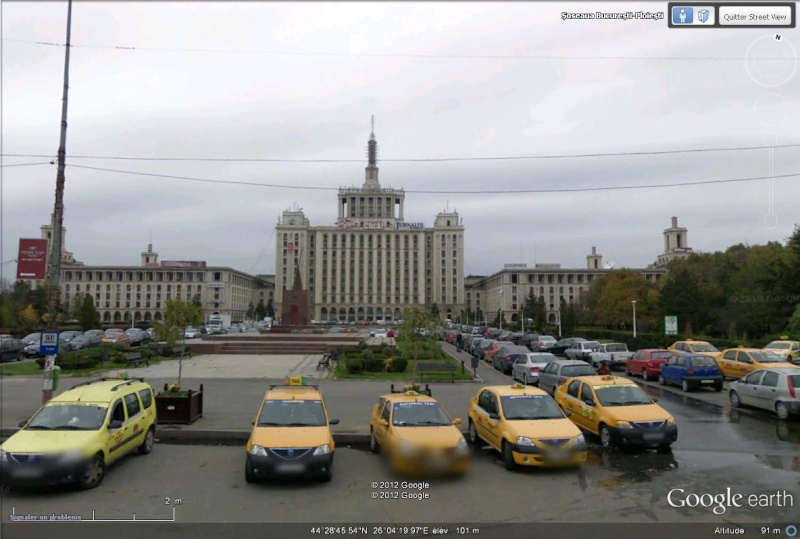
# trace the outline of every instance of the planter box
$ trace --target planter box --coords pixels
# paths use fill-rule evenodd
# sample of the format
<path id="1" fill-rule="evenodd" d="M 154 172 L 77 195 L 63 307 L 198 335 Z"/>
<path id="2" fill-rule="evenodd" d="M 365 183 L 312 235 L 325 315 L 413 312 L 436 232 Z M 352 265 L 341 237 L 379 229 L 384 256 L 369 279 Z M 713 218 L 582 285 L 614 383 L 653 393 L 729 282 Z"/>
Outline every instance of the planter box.
<path id="1" fill-rule="evenodd" d="M 202 417 L 203 409 L 203 384 L 201 384 L 199 391 L 188 390 L 188 395 L 184 396 L 172 396 L 170 395 L 156 396 L 156 402 L 157 420 L 158 424 L 191 424 Z M 166 383 L 163 390 L 167 390 Z"/>

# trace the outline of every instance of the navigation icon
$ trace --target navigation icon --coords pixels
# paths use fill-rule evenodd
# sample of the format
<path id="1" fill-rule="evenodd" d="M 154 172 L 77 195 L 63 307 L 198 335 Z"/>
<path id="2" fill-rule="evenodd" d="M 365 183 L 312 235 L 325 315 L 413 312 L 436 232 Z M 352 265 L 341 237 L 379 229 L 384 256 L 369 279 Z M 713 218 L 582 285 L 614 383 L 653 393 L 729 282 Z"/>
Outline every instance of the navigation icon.
<path id="1" fill-rule="evenodd" d="M 708 22 L 709 18 L 709 12 L 707 9 L 703 9 L 697 12 L 699 22 L 704 23 Z"/>
<path id="2" fill-rule="evenodd" d="M 672 20 L 673 24 L 680 25 L 688 25 L 693 23 L 693 8 L 684 6 L 677 6 L 672 8 Z"/>

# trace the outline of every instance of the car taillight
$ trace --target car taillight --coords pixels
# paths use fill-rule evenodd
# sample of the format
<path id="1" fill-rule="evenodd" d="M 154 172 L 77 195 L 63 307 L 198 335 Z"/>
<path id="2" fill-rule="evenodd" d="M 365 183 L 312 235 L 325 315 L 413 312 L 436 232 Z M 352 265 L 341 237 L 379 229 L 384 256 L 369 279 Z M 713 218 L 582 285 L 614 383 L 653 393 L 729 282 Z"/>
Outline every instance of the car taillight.
<path id="1" fill-rule="evenodd" d="M 531 367 L 530 370 L 532 372 L 538 372 L 540 369 L 540 367 L 539 367 L 533 366 L 535 367 Z"/>
<path id="2" fill-rule="evenodd" d="M 687 373 L 691 375 L 695 374 L 695 370 L 693 369 L 688 369 Z"/>
<path id="3" fill-rule="evenodd" d="M 789 393 L 792 398 L 796 398 L 796 394 L 794 385 L 793 384 L 792 378 L 787 376 L 787 385 Z"/>
<path id="4" fill-rule="evenodd" d="M 560 377 L 559 380 L 559 384 L 562 384 L 566 382 L 567 380 L 568 379 L 564 377 Z"/>

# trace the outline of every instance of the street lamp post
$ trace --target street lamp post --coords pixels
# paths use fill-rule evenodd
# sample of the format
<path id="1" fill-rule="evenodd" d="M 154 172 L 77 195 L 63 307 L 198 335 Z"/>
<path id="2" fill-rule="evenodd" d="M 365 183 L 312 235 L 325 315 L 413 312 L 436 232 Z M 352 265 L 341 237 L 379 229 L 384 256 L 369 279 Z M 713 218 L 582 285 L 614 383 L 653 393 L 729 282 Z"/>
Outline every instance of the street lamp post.
<path id="1" fill-rule="evenodd" d="M 557 315 L 558 335 L 560 339 L 562 335 L 561 315 L 560 311 L 557 311 Z"/>
<path id="2" fill-rule="evenodd" d="M 502 330 L 503 328 L 503 320 L 504 316 L 503 305 L 503 290 L 501 289 L 499 293 L 500 295 L 500 300 L 499 321 L 499 329 Z"/>
<path id="3" fill-rule="evenodd" d="M 633 338 L 635 339 L 637 335 L 636 320 L 636 300 L 632 300 L 631 303 L 632 303 L 633 313 Z"/>

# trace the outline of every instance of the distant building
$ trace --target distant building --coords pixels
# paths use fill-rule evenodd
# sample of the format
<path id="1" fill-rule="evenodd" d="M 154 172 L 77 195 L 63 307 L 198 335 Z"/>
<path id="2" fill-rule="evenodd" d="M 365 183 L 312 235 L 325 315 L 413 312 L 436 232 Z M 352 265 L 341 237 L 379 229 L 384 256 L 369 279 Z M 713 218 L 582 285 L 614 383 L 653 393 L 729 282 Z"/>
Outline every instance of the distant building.
<path id="1" fill-rule="evenodd" d="M 678 217 L 672 217 L 671 227 L 664 230 L 664 252 L 658 257 L 654 267 L 664 267 L 673 260 L 680 259 L 686 259 L 693 253 L 693 249 L 689 247 L 688 238 L 688 230 L 684 227 L 678 227 Z"/>
<path id="2" fill-rule="evenodd" d="M 313 320 L 324 323 L 351 322 L 369 323 L 399 320 L 406 308 L 413 306 L 429 308 L 435 303 L 442 317 L 451 318 L 464 309 L 464 227 L 457 212 L 448 208 L 436 216 L 432 227 L 405 221 L 405 195 L 404 190 L 381 186 L 378 179 L 377 146 L 373 128 L 368 144 L 368 162 L 362 187 L 339 188 L 335 225 L 312 226 L 299 206 L 284 211 L 276 228 L 276 265 L 275 286 L 279 291 L 291 288 L 294 271 L 297 266 L 305 287 L 311 292 Z"/>

